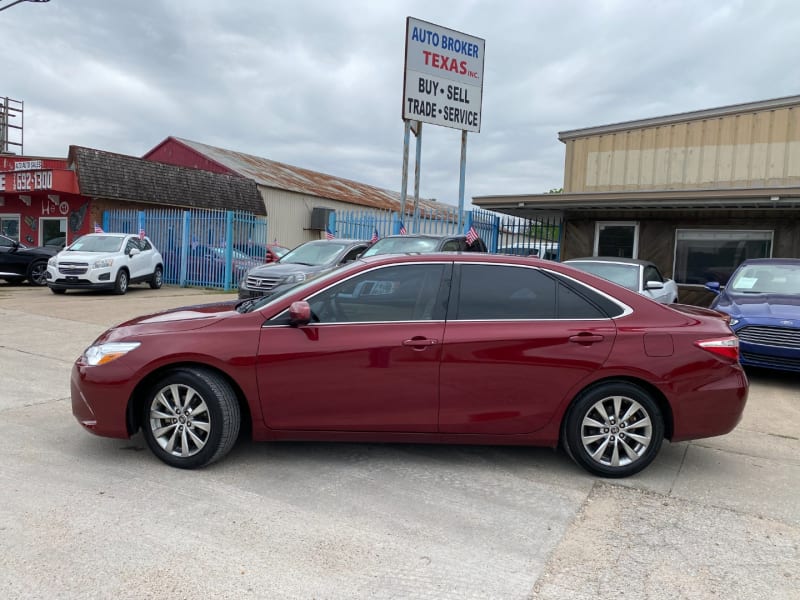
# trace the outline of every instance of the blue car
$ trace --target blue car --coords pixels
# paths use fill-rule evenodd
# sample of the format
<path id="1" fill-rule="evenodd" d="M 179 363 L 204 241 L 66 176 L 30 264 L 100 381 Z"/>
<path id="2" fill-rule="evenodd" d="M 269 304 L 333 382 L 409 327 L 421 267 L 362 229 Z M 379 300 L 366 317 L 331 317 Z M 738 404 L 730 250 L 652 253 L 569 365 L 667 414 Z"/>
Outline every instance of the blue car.
<path id="1" fill-rule="evenodd" d="M 743 365 L 791 371 L 800 371 L 800 259 L 775 259 L 752 259 L 744 261 L 733 274 L 724 289 L 718 282 L 707 282 L 706 288 L 717 294 L 710 307 L 731 316 L 730 325 L 740 340 L 740 360 Z"/>

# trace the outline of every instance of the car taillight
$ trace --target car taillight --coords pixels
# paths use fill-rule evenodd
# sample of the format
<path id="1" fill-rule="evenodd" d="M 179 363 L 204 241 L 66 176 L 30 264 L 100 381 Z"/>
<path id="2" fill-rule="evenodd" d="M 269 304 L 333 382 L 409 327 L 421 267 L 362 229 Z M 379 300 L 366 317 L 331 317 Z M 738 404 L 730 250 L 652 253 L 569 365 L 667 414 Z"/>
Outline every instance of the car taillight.
<path id="1" fill-rule="evenodd" d="M 733 360 L 739 361 L 739 338 L 734 336 L 727 337 L 694 341 L 695 345 L 702 349 L 717 355 Z"/>

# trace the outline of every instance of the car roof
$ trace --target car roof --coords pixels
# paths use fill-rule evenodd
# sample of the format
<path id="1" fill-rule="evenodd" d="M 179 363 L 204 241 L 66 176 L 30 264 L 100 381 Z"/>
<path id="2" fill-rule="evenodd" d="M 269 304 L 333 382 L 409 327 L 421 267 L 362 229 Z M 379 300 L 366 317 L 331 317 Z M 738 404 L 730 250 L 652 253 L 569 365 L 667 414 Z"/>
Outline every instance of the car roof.
<path id="1" fill-rule="evenodd" d="M 464 238 L 467 236 L 458 234 L 448 235 L 442 235 L 422 233 L 415 233 L 411 234 L 396 234 L 385 236 L 380 239 L 398 238 L 402 238 L 406 239 L 411 238 L 439 239 L 447 239 L 451 238 L 453 239 Z"/>
<path id="2" fill-rule="evenodd" d="M 573 258 L 562 261 L 565 263 L 578 262 L 576 261 L 585 262 L 596 262 L 613 263 L 643 266 L 656 266 L 652 261 L 637 259 L 614 257 L 595 256 L 593 257 Z"/>
<path id="3" fill-rule="evenodd" d="M 763 264 L 779 264 L 800 265 L 800 259 L 796 258 L 758 258 L 756 259 L 748 259 L 741 263 L 742 265 Z"/>

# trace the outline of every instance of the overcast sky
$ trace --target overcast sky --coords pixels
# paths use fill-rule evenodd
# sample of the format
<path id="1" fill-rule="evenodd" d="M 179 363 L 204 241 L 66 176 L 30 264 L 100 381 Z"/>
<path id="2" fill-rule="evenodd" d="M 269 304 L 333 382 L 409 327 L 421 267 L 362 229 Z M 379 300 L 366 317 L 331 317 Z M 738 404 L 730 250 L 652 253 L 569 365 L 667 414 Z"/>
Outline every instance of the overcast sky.
<path id="1" fill-rule="evenodd" d="M 561 131 L 800 94 L 798 75 L 800 4 L 795 1 L 571 0 L 355 1 L 306 0 L 52 0 L 48 3 L 23 2 L 0 12 L 0 95 L 25 101 L 24 154 L 65 157 L 70 144 L 139 156 L 172 135 L 400 191 L 403 133 L 401 113 L 406 17 L 411 16 L 485 39 L 485 64 L 481 131 L 468 137 L 465 202 L 478 195 L 540 193 L 562 186 L 564 147 L 557 135 Z M 423 131 L 421 196 L 458 204 L 460 131 L 429 125 Z M 413 193 L 413 141 L 408 195 Z M 15 0 L 0 0 L 1 9 Z"/>

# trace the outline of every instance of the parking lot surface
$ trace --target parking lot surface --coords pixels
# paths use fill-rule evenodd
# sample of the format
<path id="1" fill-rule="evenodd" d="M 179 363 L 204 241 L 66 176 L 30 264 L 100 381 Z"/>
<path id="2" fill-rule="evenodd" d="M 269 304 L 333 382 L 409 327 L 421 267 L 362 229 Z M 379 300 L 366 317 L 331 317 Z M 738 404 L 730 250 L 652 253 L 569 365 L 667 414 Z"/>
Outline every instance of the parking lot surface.
<path id="1" fill-rule="evenodd" d="M 134 285 L 125 296 L 80 292 L 55 297 L 48 289 L 0 284 L 0 598 L 457 598 L 743 598 L 797 599 L 800 586 L 800 377 L 759 371 L 751 373 L 751 393 L 742 424 L 727 436 L 665 446 L 656 461 L 641 474 L 625 480 L 603 480 L 589 476 L 562 453 L 547 449 L 456 446 L 297 443 L 255 444 L 243 439 L 226 459 L 200 471 L 180 471 L 155 460 L 139 435 L 129 440 L 104 439 L 85 433 L 71 415 L 68 374 L 74 360 L 105 328 L 134 316 L 177 306 L 235 299 L 235 295 L 168 287 L 156 290 Z"/>

